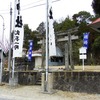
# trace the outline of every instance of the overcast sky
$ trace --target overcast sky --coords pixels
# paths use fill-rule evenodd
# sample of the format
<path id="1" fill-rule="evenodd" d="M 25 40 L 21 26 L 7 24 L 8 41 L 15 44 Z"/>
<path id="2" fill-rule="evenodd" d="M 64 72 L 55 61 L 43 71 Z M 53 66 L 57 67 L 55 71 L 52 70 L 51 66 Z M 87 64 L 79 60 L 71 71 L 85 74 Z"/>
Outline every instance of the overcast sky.
<path id="1" fill-rule="evenodd" d="M 22 10 L 21 12 L 23 20 L 23 21 L 24 24 L 28 24 L 30 29 L 35 30 L 42 21 L 45 22 L 46 20 L 46 6 L 44 5 L 40 6 L 36 6 L 38 5 L 45 4 L 46 2 L 46 0 L 21 0 L 21 10 Z M 69 14 L 70 18 L 73 14 L 80 12 L 78 11 L 86 11 L 92 13 L 90 14 L 94 14 L 93 11 L 92 7 L 91 6 L 93 0 L 62 0 L 55 2 L 52 4 L 53 8 L 53 16 L 55 20 L 59 20 L 64 18 L 68 16 Z M 10 24 L 9 26 L 10 20 L 9 13 L 10 5 L 10 1 L 12 4 L 12 8 L 14 8 L 14 0 L 2 0 L 0 4 L 0 16 L 1 14 L 4 18 L 5 26 L 5 33 L 8 38 L 9 34 L 9 28 Z M 0 18 L 0 35 L 2 32 L 2 18 Z M 52 0 L 55 1 L 57 0 Z"/>

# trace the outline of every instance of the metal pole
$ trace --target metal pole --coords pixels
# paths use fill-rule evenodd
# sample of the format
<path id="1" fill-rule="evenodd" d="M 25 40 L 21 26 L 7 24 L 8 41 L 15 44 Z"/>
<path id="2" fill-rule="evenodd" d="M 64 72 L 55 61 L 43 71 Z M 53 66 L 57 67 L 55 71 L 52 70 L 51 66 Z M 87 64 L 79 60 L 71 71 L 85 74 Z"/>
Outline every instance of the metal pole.
<path id="1" fill-rule="evenodd" d="M 9 42 L 10 40 L 9 47 L 9 51 L 8 64 L 8 70 L 11 71 L 11 38 L 12 26 L 12 7 L 10 7 L 10 31 Z"/>
<path id="2" fill-rule="evenodd" d="M 14 79 L 15 67 L 15 58 L 13 58 L 12 69 L 12 79 Z"/>
<path id="3" fill-rule="evenodd" d="M 2 77 L 3 65 L 3 49 L 2 47 L 1 50 L 1 62 L 0 75 L 0 84 L 2 84 Z M 2 40 L 2 46 L 3 48 L 4 43 L 3 38 L 4 40 L 4 19 L 2 15 L 0 15 L 3 20 L 3 27 Z"/>
<path id="4" fill-rule="evenodd" d="M 82 59 L 83 69 L 84 72 L 84 59 Z"/>
<path id="5" fill-rule="evenodd" d="M 48 0 L 46 0 L 46 82 L 48 79 Z"/>
<path id="6" fill-rule="evenodd" d="M 15 59 L 16 58 L 12 57 L 12 80 L 14 80 L 15 67 L 14 65 L 15 63 Z M 15 28 L 15 18 L 16 14 L 15 16 L 16 12 L 15 13 L 16 9 L 16 0 L 15 0 L 14 7 L 14 30 Z M 14 41 L 14 32 L 13 34 L 13 43 Z"/>

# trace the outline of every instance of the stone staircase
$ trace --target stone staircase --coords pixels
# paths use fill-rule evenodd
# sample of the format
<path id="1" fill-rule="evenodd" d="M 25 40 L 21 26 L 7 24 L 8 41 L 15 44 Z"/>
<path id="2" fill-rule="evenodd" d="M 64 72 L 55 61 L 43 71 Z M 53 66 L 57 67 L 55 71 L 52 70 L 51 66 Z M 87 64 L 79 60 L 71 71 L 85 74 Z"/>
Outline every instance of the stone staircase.
<path id="1" fill-rule="evenodd" d="M 38 72 L 36 76 L 36 80 L 35 85 L 41 85 L 41 77 L 42 73 L 40 72 Z"/>

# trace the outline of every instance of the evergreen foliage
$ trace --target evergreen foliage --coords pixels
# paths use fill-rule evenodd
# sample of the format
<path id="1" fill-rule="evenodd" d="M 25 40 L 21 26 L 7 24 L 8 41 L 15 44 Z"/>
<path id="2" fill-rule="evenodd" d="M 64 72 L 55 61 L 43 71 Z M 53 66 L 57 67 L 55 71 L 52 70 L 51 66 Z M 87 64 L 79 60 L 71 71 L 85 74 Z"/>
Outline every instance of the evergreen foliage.
<path id="1" fill-rule="evenodd" d="M 98 14 L 100 17 L 100 0 L 93 0 L 92 5 L 93 11 L 94 9 L 95 14 Z"/>
<path id="2" fill-rule="evenodd" d="M 73 49 L 73 56 L 74 64 L 80 64 L 79 55 L 79 48 L 83 46 L 83 33 L 88 32 L 90 32 L 89 37 L 89 45 L 87 51 L 87 60 L 84 62 L 87 64 L 99 64 L 100 55 L 99 50 L 100 52 L 100 34 L 95 31 L 88 26 L 90 20 L 91 21 L 92 21 L 96 19 L 97 17 L 92 15 L 88 12 L 84 11 L 80 11 L 79 13 L 74 14 L 72 18 L 71 18 L 68 16 L 63 20 L 59 22 L 55 21 L 54 22 L 54 29 L 56 37 L 57 40 L 57 33 L 61 32 L 62 33 L 63 33 L 70 29 L 77 27 L 79 27 L 77 33 L 74 33 L 74 35 L 78 35 L 79 37 L 79 39 L 78 40 L 74 40 L 73 45 L 72 43 Z M 33 40 L 34 42 L 34 48 L 35 50 L 40 48 L 40 47 L 37 43 L 38 40 L 36 34 L 40 34 L 44 36 L 45 36 L 45 23 L 43 22 L 41 22 L 37 28 L 37 30 L 33 31 L 30 29 L 29 29 L 28 25 L 24 25 L 25 34 L 24 43 L 24 47 L 28 49 L 28 40 Z M 61 43 L 56 43 L 58 47 L 62 50 L 63 53 L 65 49 L 64 47 L 65 47 L 63 42 Z"/>

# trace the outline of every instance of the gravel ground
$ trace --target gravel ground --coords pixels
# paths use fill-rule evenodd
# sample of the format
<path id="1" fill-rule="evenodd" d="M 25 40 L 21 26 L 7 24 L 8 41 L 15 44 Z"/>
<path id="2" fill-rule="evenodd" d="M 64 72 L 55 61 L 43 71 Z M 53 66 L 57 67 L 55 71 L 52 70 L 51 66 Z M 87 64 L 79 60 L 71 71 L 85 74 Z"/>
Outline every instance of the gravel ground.
<path id="1" fill-rule="evenodd" d="M 0 86 L 0 100 L 100 100 L 100 94 L 89 94 L 83 93 L 69 92 L 57 90 L 54 91 L 57 91 L 53 94 L 45 94 L 41 92 L 41 87 L 39 86 L 19 86 L 15 88 L 13 87 L 11 87 L 7 85 L 2 85 L 4 86 Z"/>

